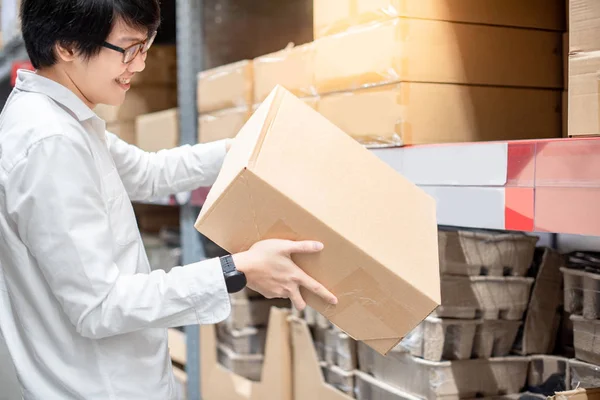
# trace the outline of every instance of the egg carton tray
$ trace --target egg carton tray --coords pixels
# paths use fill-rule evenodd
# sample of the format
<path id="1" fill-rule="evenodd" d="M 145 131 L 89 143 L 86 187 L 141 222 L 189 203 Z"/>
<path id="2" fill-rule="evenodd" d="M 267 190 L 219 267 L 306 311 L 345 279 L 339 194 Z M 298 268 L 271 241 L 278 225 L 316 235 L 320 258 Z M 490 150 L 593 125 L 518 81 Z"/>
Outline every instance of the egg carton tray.
<path id="1" fill-rule="evenodd" d="M 443 318 L 473 319 L 480 318 L 488 320 L 522 320 L 529 303 L 531 288 L 535 278 L 512 277 L 473 276 L 469 277 L 453 276 L 442 276 L 441 283 L 442 304 L 431 315 Z"/>
<path id="2" fill-rule="evenodd" d="M 600 320 L 587 320 L 581 316 L 575 315 L 571 315 L 570 318 L 573 324 L 573 333 L 575 356 L 577 359 L 598 365 L 600 365 Z"/>
<path id="3" fill-rule="evenodd" d="M 218 361 L 222 366 L 238 375 L 243 377 L 249 380 L 257 382 L 261 380 L 262 371 L 264 356 L 260 354 L 244 355 L 235 353 L 232 349 L 223 344 L 218 344 L 217 347 Z"/>
<path id="4" fill-rule="evenodd" d="M 260 327 L 248 327 L 238 330 L 229 330 L 225 324 L 217 324 L 217 337 L 220 342 L 232 349 L 235 353 L 242 354 L 263 354 L 264 352 L 266 339 L 266 328 Z"/>
<path id="5" fill-rule="evenodd" d="M 420 357 L 430 361 L 453 360 L 462 360 L 474 358 L 485 358 L 505 356 L 509 354 L 520 326 L 521 321 L 497 320 L 477 320 L 444 319 L 433 317 L 428 317 L 412 331 L 401 341 L 400 345 L 414 356 Z"/>
<path id="6" fill-rule="evenodd" d="M 237 330 L 241 330 L 248 327 L 262 327 L 267 326 L 271 307 L 286 308 L 292 307 L 288 299 L 275 299 L 257 298 L 253 299 L 235 298 L 231 298 L 231 311 L 230 315 L 226 320 L 222 322 L 230 331 Z"/>
<path id="7" fill-rule="evenodd" d="M 527 390 L 533 392 L 541 394 L 545 396 L 553 396 L 556 392 L 560 392 L 570 390 L 570 375 L 569 362 L 568 358 L 550 355 L 532 355 L 528 374 L 527 385 Z"/>
<path id="8" fill-rule="evenodd" d="M 600 387 L 600 367 L 597 365 L 574 359 L 569 359 L 570 389 L 579 388 L 596 388 Z"/>
<path id="9" fill-rule="evenodd" d="M 529 364 L 529 357 L 502 357 L 487 359 L 480 359 L 434 362 L 415 357 L 407 353 L 391 351 L 385 358 L 360 342 L 358 347 L 360 370 L 387 384 L 412 395 L 429 399 L 472 398 L 520 393 L 525 386 Z"/>
<path id="10" fill-rule="evenodd" d="M 354 398 L 355 378 L 355 371 L 345 371 L 337 366 L 333 365 L 327 365 L 324 369 L 324 378 L 326 382 L 340 391 L 353 398 Z"/>
<path id="11" fill-rule="evenodd" d="M 576 315 L 581 315 L 587 319 L 600 319 L 600 274 L 572 268 L 560 268 L 564 278 L 564 309 L 569 313 Z"/>
<path id="12" fill-rule="evenodd" d="M 380 381 L 370 375 L 360 371 L 355 371 L 355 394 L 357 400 L 420 400 L 419 397 L 406 393 L 390 385 Z"/>
<path id="13" fill-rule="evenodd" d="M 438 230 L 438 244 L 440 264 L 440 273 L 445 274 L 458 275 L 525 276 L 533 261 L 535 248 L 539 238 L 519 233 L 498 233 L 475 231 L 453 230 Z"/>
<path id="14" fill-rule="evenodd" d="M 328 364 L 336 366 L 345 371 L 352 371 L 357 369 L 357 342 L 338 328 L 333 326 L 332 328 L 326 329 L 323 334 L 324 338 L 323 344 L 324 348 L 323 351 L 324 359 Z"/>

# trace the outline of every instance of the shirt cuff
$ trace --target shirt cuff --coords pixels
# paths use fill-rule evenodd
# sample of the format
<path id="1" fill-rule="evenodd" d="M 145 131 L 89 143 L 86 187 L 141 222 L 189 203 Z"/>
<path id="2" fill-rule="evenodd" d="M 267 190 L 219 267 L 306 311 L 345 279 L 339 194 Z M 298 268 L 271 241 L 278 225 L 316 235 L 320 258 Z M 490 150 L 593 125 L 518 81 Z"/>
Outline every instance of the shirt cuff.
<path id="1" fill-rule="evenodd" d="M 196 279 L 190 280 L 190 298 L 194 307 L 197 319 L 199 325 L 211 324 L 215 324 L 223 321 L 230 315 L 231 309 L 230 299 L 221 265 L 219 258 L 215 258 L 204 261 L 188 265 L 184 267 L 195 271 Z"/>

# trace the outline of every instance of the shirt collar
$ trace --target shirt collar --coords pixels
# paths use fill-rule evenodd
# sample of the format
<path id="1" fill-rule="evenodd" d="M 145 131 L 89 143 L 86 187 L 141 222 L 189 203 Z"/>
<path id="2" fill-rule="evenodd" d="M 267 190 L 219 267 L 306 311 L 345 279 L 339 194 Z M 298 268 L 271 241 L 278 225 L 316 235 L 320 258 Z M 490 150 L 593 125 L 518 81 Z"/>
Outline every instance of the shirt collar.
<path id="1" fill-rule="evenodd" d="M 25 70 L 18 70 L 17 75 L 16 83 L 15 87 L 20 90 L 24 91 L 44 94 L 63 106 L 72 112 L 80 122 L 97 116 L 78 96 L 62 85 L 52 80 L 39 75 L 33 72 Z"/>

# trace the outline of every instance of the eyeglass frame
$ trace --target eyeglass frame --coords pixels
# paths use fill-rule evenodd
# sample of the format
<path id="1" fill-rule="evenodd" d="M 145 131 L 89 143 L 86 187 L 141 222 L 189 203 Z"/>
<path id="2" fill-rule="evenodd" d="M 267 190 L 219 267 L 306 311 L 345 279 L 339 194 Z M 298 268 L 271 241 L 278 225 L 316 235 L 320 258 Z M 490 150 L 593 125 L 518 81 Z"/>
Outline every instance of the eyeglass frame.
<path id="1" fill-rule="evenodd" d="M 157 31 L 153 31 L 145 40 L 131 45 L 125 48 L 120 47 L 104 41 L 102 47 L 108 48 L 108 49 L 116 51 L 123 54 L 123 58 L 122 60 L 123 64 L 129 64 L 134 61 L 137 56 L 141 53 L 144 54 L 148 52 L 154 41 L 156 37 Z M 125 61 L 126 52 L 137 45 L 138 49 L 129 61 Z"/>

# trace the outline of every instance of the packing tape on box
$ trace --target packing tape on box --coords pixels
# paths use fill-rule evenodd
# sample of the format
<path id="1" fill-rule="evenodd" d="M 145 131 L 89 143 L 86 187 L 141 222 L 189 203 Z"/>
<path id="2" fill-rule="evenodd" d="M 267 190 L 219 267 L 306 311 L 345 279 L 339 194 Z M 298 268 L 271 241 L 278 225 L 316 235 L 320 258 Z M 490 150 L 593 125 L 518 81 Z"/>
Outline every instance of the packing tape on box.
<path id="1" fill-rule="evenodd" d="M 343 18 L 331 23 L 326 24 L 316 27 L 316 33 L 315 37 L 318 38 L 332 34 L 342 32 L 355 26 L 364 24 L 370 22 L 401 16 L 406 14 L 407 8 L 407 0 L 389 0 L 387 5 L 374 8 L 366 9 L 360 4 L 369 4 L 364 0 L 347 0 L 348 8 L 348 13 L 347 18 Z M 330 0 L 321 0 L 325 2 Z"/>

